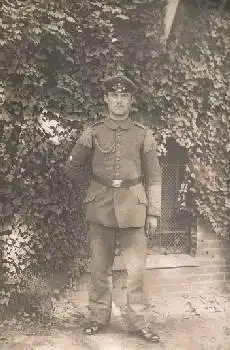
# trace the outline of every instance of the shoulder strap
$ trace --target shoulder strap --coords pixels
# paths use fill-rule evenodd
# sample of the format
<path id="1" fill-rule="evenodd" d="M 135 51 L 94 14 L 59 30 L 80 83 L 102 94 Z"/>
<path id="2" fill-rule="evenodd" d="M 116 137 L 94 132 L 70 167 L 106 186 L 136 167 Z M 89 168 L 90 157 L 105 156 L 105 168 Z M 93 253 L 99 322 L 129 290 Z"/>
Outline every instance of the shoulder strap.
<path id="1" fill-rule="evenodd" d="M 145 130 L 147 130 L 147 127 L 140 123 L 136 121 L 134 121 L 133 124 Z"/>
<path id="2" fill-rule="evenodd" d="M 93 127 L 104 123 L 104 122 L 103 118 L 102 120 L 97 121 L 90 125 L 90 127 L 92 127 L 93 129 Z"/>

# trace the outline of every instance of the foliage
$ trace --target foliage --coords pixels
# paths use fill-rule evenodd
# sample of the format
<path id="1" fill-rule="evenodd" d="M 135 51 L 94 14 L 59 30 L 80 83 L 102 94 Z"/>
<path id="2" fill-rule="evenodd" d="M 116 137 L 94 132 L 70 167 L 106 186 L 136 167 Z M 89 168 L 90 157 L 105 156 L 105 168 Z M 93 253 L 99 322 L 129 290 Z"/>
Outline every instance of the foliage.
<path id="1" fill-rule="evenodd" d="M 63 166 L 76 138 L 85 125 L 104 116 L 103 92 L 98 87 L 103 78 L 120 67 L 124 68 L 140 87 L 133 112 L 136 118 L 148 123 L 156 133 L 159 155 L 164 156 L 168 139 L 172 137 L 187 150 L 189 158 L 185 181 L 181 189 L 182 207 L 187 210 L 192 209 L 206 217 L 218 234 L 227 237 L 229 222 L 226 200 L 225 186 L 229 177 L 229 81 L 227 77 L 229 70 L 229 13 L 212 7 L 213 2 L 196 1 L 200 6 L 195 8 L 194 1 L 185 0 L 178 13 L 173 32 L 166 48 L 163 39 L 165 1 L 156 0 L 132 1 L 73 1 L 3 0 L 1 10 L 1 33 L 0 43 L 3 54 L 0 59 L 3 69 L 0 90 L 1 116 L 1 168 L 0 173 L 2 202 L 0 206 L 3 223 L 3 233 L 1 241 L 4 286 L 11 280 L 17 291 L 23 280 L 24 271 L 37 266 L 41 269 L 62 269 L 77 257 L 77 269 L 81 272 L 86 266 L 87 246 L 82 199 L 87 182 L 76 188 L 64 177 Z M 1 291 L 1 303 L 7 304 L 10 294 L 9 288 L 5 287 Z"/>
<path id="2" fill-rule="evenodd" d="M 217 234 L 223 237 L 228 237 L 229 231 L 229 207 L 227 203 L 227 197 L 230 193 L 228 188 L 230 169 L 229 165 L 230 154 L 229 87 L 229 56 L 230 40 L 229 13 L 214 10 L 210 7 L 198 8 L 195 11 L 193 2 L 187 2 L 186 8 L 182 8 L 178 15 L 180 19 L 169 46 L 173 64 L 166 79 L 165 84 L 170 92 L 170 104 L 166 116 L 164 113 L 164 123 L 161 134 L 170 135 L 182 146 L 187 148 L 189 159 L 186 181 L 189 185 L 189 190 L 194 200 L 197 212 L 206 218 L 212 225 Z M 193 25 L 197 26 L 195 31 Z"/>

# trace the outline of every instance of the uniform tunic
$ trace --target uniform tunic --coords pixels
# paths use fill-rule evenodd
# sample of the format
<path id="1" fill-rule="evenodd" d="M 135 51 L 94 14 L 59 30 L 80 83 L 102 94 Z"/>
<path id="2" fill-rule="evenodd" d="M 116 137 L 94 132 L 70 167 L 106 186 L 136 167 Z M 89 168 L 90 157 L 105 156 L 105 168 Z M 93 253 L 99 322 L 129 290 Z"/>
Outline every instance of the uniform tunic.
<path id="1" fill-rule="evenodd" d="M 132 180 L 143 176 L 143 182 L 128 188 L 115 188 L 106 186 L 92 180 L 88 189 L 85 201 L 87 205 L 86 215 L 86 219 L 90 222 L 100 225 L 111 227 L 125 228 L 132 227 L 143 227 L 145 223 L 146 215 L 160 216 L 161 208 L 161 173 L 156 151 L 156 146 L 153 135 L 150 129 L 138 123 L 133 121 L 129 118 L 122 121 L 115 121 L 110 118 L 106 119 L 95 124 L 83 132 L 81 136 L 74 147 L 66 165 L 66 170 L 69 177 L 76 181 L 81 169 L 89 158 L 92 164 L 93 173 L 102 178 L 112 180 L 116 179 L 121 180 Z"/>

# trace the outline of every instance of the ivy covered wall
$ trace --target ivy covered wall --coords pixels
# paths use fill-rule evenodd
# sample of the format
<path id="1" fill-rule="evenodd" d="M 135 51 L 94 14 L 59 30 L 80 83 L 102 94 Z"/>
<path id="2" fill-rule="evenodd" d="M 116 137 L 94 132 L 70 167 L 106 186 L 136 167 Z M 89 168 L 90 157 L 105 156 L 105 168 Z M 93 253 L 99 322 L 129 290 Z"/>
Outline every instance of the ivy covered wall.
<path id="1" fill-rule="evenodd" d="M 0 178 L 2 231 L 1 235 L 2 285 L 11 279 L 16 291 L 22 283 L 25 273 L 29 268 L 58 269 L 72 262 L 76 255 L 79 272 L 84 269 L 87 255 L 87 237 L 85 233 L 84 212 L 81 201 L 86 183 L 75 190 L 63 175 L 63 165 L 77 137 L 86 124 L 93 122 L 105 115 L 103 92 L 99 87 L 103 78 L 121 67 L 133 78 L 139 87 L 132 115 L 152 127 L 157 139 L 159 156 L 165 156 L 167 139 L 173 137 L 178 144 L 186 148 L 189 158 L 185 180 L 180 193 L 180 209 L 192 211 L 202 216 L 210 222 L 216 233 L 226 239 L 229 233 L 229 210 L 227 200 L 227 182 L 229 178 L 230 127 L 229 116 L 230 91 L 229 86 L 230 14 L 228 7 L 219 7 L 215 1 L 182 0 L 180 5 L 166 46 L 163 38 L 165 1 L 156 0 L 134 1 L 82 1 L 74 2 L 65 0 L 47 1 L 29 0 L 25 2 L 16 0 L 11 1 L 3 0 L 0 25 L 2 34 L 0 40 L 1 50 L 2 81 L 0 88 L 1 116 L 1 155 Z M 2 288 L 2 303 L 8 303 L 9 296 Z"/>

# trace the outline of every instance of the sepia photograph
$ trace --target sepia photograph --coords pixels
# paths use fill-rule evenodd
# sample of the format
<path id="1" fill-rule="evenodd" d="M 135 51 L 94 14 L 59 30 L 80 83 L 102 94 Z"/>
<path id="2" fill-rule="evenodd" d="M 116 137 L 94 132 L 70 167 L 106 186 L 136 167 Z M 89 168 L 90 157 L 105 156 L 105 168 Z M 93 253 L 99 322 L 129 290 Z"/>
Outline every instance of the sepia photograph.
<path id="1" fill-rule="evenodd" d="M 0 209 L 0 350 L 137 350 L 141 349 L 170 350 L 230 350 L 230 0 L 2 0 L 0 6 Z"/>

